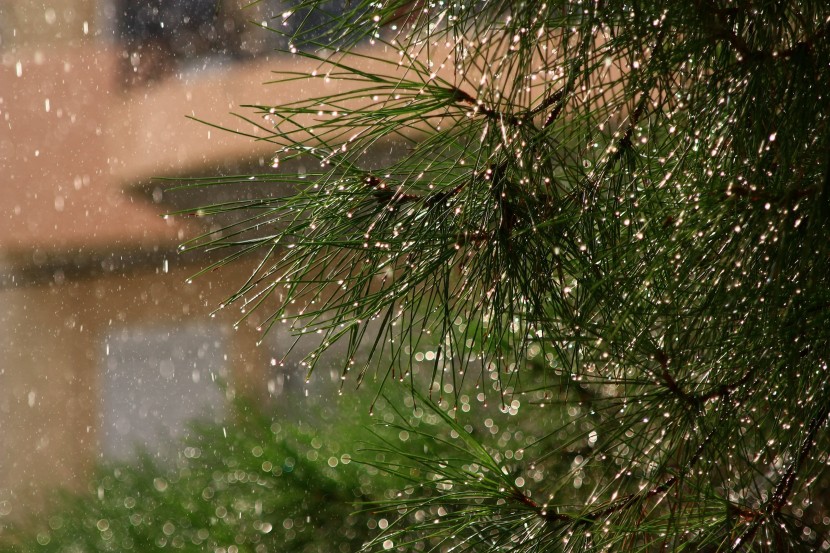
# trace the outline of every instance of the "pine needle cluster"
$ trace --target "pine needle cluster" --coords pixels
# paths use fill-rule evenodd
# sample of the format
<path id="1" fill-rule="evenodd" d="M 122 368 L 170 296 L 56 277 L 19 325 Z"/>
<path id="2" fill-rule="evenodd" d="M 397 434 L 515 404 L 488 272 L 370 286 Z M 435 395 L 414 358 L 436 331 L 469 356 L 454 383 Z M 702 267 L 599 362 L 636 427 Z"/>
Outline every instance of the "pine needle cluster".
<path id="1" fill-rule="evenodd" d="M 830 291 L 830 4 L 818 0 L 642 2 L 638 1 L 354 1 L 341 6 L 307 0 L 279 17 L 296 23 L 289 51 L 317 69 L 276 75 L 315 90 L 339 80 L 337 90 L 285 104 L 250 106 L 243 116 L 276 145 L 275 164 L 311 159 L 314 171 L 253 174 L 254 182 L 284 183 L 286 194 L 205 207 L 203 214 L 240 210 L 245 217 L 188 245 L 230 251 L 221 264 L 244 255 L 261 255 L 258 269 L 230 300 L 260 312 L 264 330 L 277 323 L 320 336 L 320 347 L 308 355 L 309 368 L 333 343 L 344 346 L 343 382 L 404 380 L 427 395 L 419 403 L 446 421 L 458 456 L 439 458 L 411 453 L 387 468 L 416 481 L 393 505 L 399 519 L 371 548 L 434 551 L 792 551 L 830 549 L 828 458 Z M 475 402 L 496 404 L 539 437 L 517 453 L 500 449 L 497 433 L 478 432 Z M 233 184 L 249 176 L 197 181 L 194 185 Z"/>

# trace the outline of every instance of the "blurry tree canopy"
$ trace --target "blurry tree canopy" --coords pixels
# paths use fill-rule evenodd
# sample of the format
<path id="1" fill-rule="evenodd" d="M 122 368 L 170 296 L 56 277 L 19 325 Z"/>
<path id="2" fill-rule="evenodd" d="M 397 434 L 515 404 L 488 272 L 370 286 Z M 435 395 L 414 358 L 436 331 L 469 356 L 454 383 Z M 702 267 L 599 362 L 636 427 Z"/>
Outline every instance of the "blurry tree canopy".
<path id="1" fill-rule="evenodd" d="M 228 185 L 245 180 L 283 183 L 292 194 L 202 207 L 198 214 L 243 210 L 238 223 L 191 241 L 189 247 L 226 248 L 229 257 L 260 255 L 260 267 L 229 300 L 263 319 L 262 330 L 279 323 L 320 337 L 320 347 L 306 358 L 311 369 L 323 348 L 345 343 L 344 383 L 407 381 L 449 426 L 458 455 L 441 458 L 402 452 L 403 460 L 385 467 L 415 481 L 391 506 L 397 520 L 369 547 L 431 551 L 777 551 L 829 549 L 830 520 L 828 347 L 830 343 L 830 4 L 823 0 L 641 2 L 635 1 L 466 2 L 352 1 L 341 11 L 307 0 L 275 17 L 274 33 L 282 20 L 301 19 L 287 46 L 292 55 L 314 61 L 315 71 L 279 74 L 310 94 L 287 104 L 250 106 L 244 116 L 277 145 L 273 166 L 295 157 L 313 161 L 314 170 L 199 180 L 194 185 Z M 499 432 L 479 432 L 469 424 L 488 401 L 506 411 L 504 425 L 535 427 L 535 439 L 516 451 L 499 445 Z M 372 152 L 392 149 L 394 158 L 381 163 Z"/>

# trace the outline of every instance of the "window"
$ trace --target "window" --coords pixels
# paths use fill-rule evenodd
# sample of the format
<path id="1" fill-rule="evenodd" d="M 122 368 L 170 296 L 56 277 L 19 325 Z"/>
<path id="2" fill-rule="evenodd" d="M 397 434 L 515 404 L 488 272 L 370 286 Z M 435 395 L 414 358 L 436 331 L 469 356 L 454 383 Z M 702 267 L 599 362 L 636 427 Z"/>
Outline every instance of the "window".
<path id="1" fill-rule="evenodd" d="M 289 46 L 289 37 L 299 24 L 309 28 L 321 27 L 326 23 L 321 16 L 299 13 L 286 18 L 273 4 L 241 2 L 233 0 L 146 0 L 139 2 L 131 0 L 119 0 L 117 34 L 125 47 L 123 54 L 127 84 L 136 84 L 163 79 L 175 73 L 220 67 L 229 62 L 250 58 L 280 49 L 286 50 Z M 330 13 L 339 13 L 344 8 L 341 0 L 331 2 Z M 275 31 L 267 32 L 250 24 L 251 20 Z"/>
<path id="2" fill-rule="evenodd" d="M 224 337 L 218 328 L 196 325 L 181 328 L 125 327 L 111 334 L 106 340 L 103 350 L 101 429 L 101 450 L 106 457 L 124 458 L 132 456 L 137 445 L 153 452 L 164 451 L 163 446 L 172 439 L 185 434 L 188 420 L 198 417 L 208 417 L 220 421 L 224 414 L 224 396 L 218 384 L 227 376 L 224 364 Z"/>

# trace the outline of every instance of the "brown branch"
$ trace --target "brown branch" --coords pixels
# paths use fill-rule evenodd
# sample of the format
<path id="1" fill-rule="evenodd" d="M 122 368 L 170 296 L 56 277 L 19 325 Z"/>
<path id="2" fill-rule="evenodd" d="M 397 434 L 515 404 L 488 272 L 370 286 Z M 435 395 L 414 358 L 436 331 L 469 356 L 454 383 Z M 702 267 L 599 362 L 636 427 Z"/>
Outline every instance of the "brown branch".
<path id="1" fill-rule="evenodd" d="M 739 387 L 748 382 L 753 375 L 755 371 L 749 370 L 737 381 L 730 384 L 724 384 L 711 390 L 706 393 L 694 396 L 695 400 L 701 404 L 702 404 L 710 400 L 727 396 Z"/>
<path id="2" fill-rule="evenodd" d="M 684 391 L 678 384 L 674 378 L 670 373 L 668 369 L 669 363 L 669 357 L 662 349 L 658 349 L 655 353 L 656 360 L 660 363 L 661 371 L 659 374 L 665 387 L 676 396 L 684 402 L 689 404 L 696 409 L 700 408 L 702 403 L 694 396 Z"/>
<path id="3" fill-rule="evenodd" d="M 692 0 L 701 17 L 710 17 L 708 21 L 710 27 L 709 33 L 712 38 L 727 41 L 740 56 L 741 61 L 749 61 L 768 60 L 778 58 L 789 58 L 800 52 L 812 52 L 816 42 L 830 32 L 830 22 L 826 23 L 823 27 L 803 40 L 797 42 L 791 47 L 780 51 L 758 50 L 752 48 L 744 39 L 734 32 L 729 22 L 724 20 L 723 15 L 734 15 L 735 12 L 718 9 L 709 2 L 704 2 L 700 0 Z"/>
<path id="4" fill-rule="evenodd" d="M 650 489 L 644 494 L 632 494 L 620 499 L 617 503 L 593 512 L 581 519 L 593 522 L 610 515 L 627 509 L 642 500 L 645 500 L 668 491 L 679 481 L 679 477 L 676 475 L 671 477 L 661 484 L 655 487 Z M 692 456 L 686 464 L 685 471 L 687 472 L 692 469 L 697 462 L 702 456 L 706 446 L 710 443 L 717 430 L 713 429 L 699 445 Z"/>
<path id="5" fill-rule="evenodd" d="M 470 181 L 464 181 L 452 189 L 447 191 L 439 192 L 429 195 L 424 200 L 425 207 L 431 207 L 440 204 L 457 195 Z"/>
<path id="6" fill-rule="evenodd" d="M 549 522 L 558 522 L 573 523 L 578 521 L 578 519 L 570 515 L 558 513 L 554 511 L 549 511 L 545 508 L 537 503 L 529 497 L 519 491 L 514 489 L 511 497 L 530 508 L 540 517 Z"/>
<path id="7" fill-rule="evenodd" d="M 542 128 L 545 129 L 554 123 L 559 116 L 563 109 L 565 104 L 564 100 L 556 105 L 556 107 L 548 116 L 544 122 Z"/>
<path id="8" fill-rule="evenodd" d="M 633 146 L 632 137 L 636 126 L 645 112 L 646 104 L 650 98 L 649 91 L 644 90 L 640 99 L 634 111 L 629 119 L 629 123 L 625 131 L 615 145 L 615 150 L 608 161 L 608 166 L 610 167 L 620 160 L 626 151 Z"/>
<path id="9" fill-rule="evenodd" d="M 697 409 L 701 408 L 707 401 L 727 396 L 750 380 L 754 373 L 754 370 L 749 370 L 738 380 L 732 383 L 723 384 L 714 388 L 707 392 L 698 394 L 691 394 L 687 392 L 681 387 L 670 373 L 668 369 L 669 359 L 666 353 L 658 349 L 654 356 L 661 366 L 661 371 L 659 375 L 665 387 L 681 400 Z"/>
<path id="10" fill-rule="evenodd" d="M 745 40 L 734 32 L 730 24 L 723 19 L 724 12 L 720 11 L 710 2 L 705 2 L 702 0 L 693 0 L 693 4 L 698 11 L 698 15 L 708 23 L 708 32 L 711 37 L 716 40 L 724 40 L 731 45 L 733 49 L 737 52 L 742 61 L 765 57 L 769 57 L 768 53 L 764 51 L 754 51 Z"/>
<path id="11" fill-rule="evenodd" d="M 830 212 L 830 151 L 827 151 L 828 157 L 826 163 L 824 176 L 818 197 L 819 205 L 822 213 L 826 218 Z"/>
<path id="12" fill-rule="evenodd" d="M 498 122 L 505 121 L 512 125 L 520 126 L 533 117 L 543 112 L 550 107 L 555 106 L 545 119 L 541 129 L 546 129 L 556 120 L 563 110 L 565 102 L 563 101 L 570 88 L 570 82 L 563 87 L 549 95 L 538 105 L 524 114 L 524 117 L 520 117 L 514 114 L 504 113 L 488 107 L 465 91 L 459 88 L 452 89 L 452 96 L 455 101 L 476 107 L 479 113 L 490 119 Z"/>
<path id="13" fill-rule="evenodd" d="M 592 522 L 610 515 L 627 509 L 641 500 L 645 500 L 668 491 L 678 480 L 678 476 L 672 476 L 663 483 L 654 488 L 650 489 L 644 494 L 631 494 L 623 498 L 617 503 L 601 510 L 591 513 L 584 518 Z"/>
<path id="14" fill-rule="evenodd" d="M 827 22 L 823 27 L 805 39 L 796 43 L 791 47 L 781 51 L 777 52 L 777 56 L 783 58 L 791 57 L 797 53 L 802 51 L 813 52 L 814 46 L 817 41 L 825 37 L 830 31 L 830 22 Z"/>
<path id="15" fill-rule="evenodd" d="M 427 208 L 434 206 L 455 196 L 459 193 L 469 181 L 462 182 L 452 189 L 447 191 L 443 191 L 423 196 L 411 194 L 401 193 L 391 188 L 381 179 L 376 176 L 370 174 L 365 177 L 363 181 L 367 186 L 374 188 L 374 196 L 377 202 L 386 205 L 399 205 L 422 201 Z"/>
<path id="16" fill-rule="evenodd" d="M 825 399 L 819 413 L 809 421 L 807 431 L 796 456 L 787 468 L 786 472 L 777 485 L 770 499 L 761 513 L 754 518 L 749 526 L 734 542 L 731 551 L 735 553 L 741 550 L 754 539 L 755 535 L 763 522 L 777 515 L 786 503 L 794 488 L 799 472 L 803 465 L 804 461 L 816 444 L 816 437 L 819 430 L 827 421 L 830 411 L 830 402 Z"/>
<path id="17" fill-rule="evenodd" d="M 528 113 L 531 117 L 539 114 L 560 101 L 563 97 L 568 87 L 567 84 L 565 86 L 547 96 L 547 97 Z"/>
<path id="18" fill-rule="evenodd" d="M 696 397 L 687 393 L 679 386 L 666 367 L 664 366 L 660 375 L 666 388 L 683 401 L 689 404 L 698 410 L 701 406 L 702 402 Z"/>
<path id="19" fill-rule="evenodd" d="M 790 465 L 784 476 L 777 486 L 770 502 L 770 507 L 773 512 L 779 512 L 792 492 L 797 475 L 802 466 L 805 459 L 816 443 L 816 436 L 821 426 L 827 421 L 828 415 L 830 415 L 830 403 L 826 403 L 820 414 L 810 420 L 808 427 L 807 434 L 803 440 L 796 457 Z"/>
<path id="20" fill-rule="evenodd" d="M 368 186 L 374 189 L 374 196 L 377 202 L 385 205 L 390 204 L 403 204 L 416 201 L 421 198 L 416 195 L 401 193 L 387 186 L 386 182 L 375 176 L 370 174 L 364 177 L 363 182 Z"/>
<path id="21" fill-rule="evenodd" d="M 537 107 L 528 112 L 528 116 L 531 117 L 543 112 L 552 106 L 556 106 L 548 115 L 542 125 L 543 130 L 549 127 L 559 116 L 563 109 L 565 104 L 564 99 L 570 88 L 570 80 L 564 86 L 544 99 Z"/>
<path id="22" fill-rule="evenodd" d="M 726 40 L 740 56 L 741 61 L 771 57 L 767 52 L 754 50 L 740 37 L 729 28 L 718 24 L 712 29 L 711 33 L 712 38 Z"/>
<path id="23" fill-rule="evenodd" d="M 540 517 L 549 522 L 577 524 L 585 525 L 593 523 L 609 515 L 623 511 L 642 501 L 667 492 L 680 480 L 680 476 L 674 475 L 655 487 L 648 490 L 644 493 L 629 494 L 610 505 L 596 510 L 582 516 L 575 516 L 548 510 L 525 495 L 519 489 L 513 489 L 511 497 L 530 508 Z M 694 453 L 685 466 L 685 472 L 690 471 L 702 456 L 706 447 L 711 441 L 717 430 L 712 430 L 698 446 Z"/>
<path id="24" fill-rule="evenodd" d="M 515 126 L 522 126 L 523 120 L 514 114 L 508 113 L 504 113 L 487 106 L 483 103 L 465 91 L 459 88 L 451 88 L 451 95 L 452 99 L 457 102 L 470 105 L 476 108 L 477 112 L 494 121 L 499 122 L 506 122 Z"/>
<path id="25" fill-rule="evenodd" d="M 723 192 L 725 199 L 734 198 L 744 198 L 751 202 L 768 202 L 772 204 L 786 206 L 792 203 L 815 195 L 820 191 L 820 187 L 804 187 L 791 190 L 785 194 L 777 195 L 772 195 L 762 190 L 753 190 L 744 186 L 738 185 L 731 185 Z"/>
<path id="26" fill-rule="evenodd" d="M 616 144 L 616 150 L 608 160 L 608 167 L 612 166 L 621 159 L 624 154 L 633 144 L 632 139 L 634 131 L 646 111 L 646 106 L 651 97 L 652 88 L 656 79 L 654 77 L 647 85 L 643 85 L 640 91 L 641 97 L 630 117 L 627 127 L 625 131 Z M 653 61 L 654 57 L 662 48 L 665 32 L 665 28 L 661 28 L 660 32 L 656 38 L 652 53 L 649 61 Z"/>

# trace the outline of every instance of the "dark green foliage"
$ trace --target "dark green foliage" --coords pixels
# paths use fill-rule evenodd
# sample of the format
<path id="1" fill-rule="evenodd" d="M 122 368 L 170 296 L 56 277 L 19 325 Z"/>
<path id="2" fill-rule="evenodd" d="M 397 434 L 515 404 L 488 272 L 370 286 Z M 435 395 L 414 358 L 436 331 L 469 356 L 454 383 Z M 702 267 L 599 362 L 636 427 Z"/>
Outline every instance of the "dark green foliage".
<path id="1" fill-rule="evenodd" d="M 353 2 L 343 14 L 331 14 L 331 38 L 343 47 L 334 53 L 299 54 L 318 68 L 306 74 L 284 73 L 279 78 L 303 81 L 314 91 L 320 80 L 341 81 L 334 91 L 279 106 L 251 106 L 247 118 L 267 132 L 281 162 L 303 160 L 316 170 L 255 175 L 256 182 L 283 183 L 289 194 L 203 208 L 203 213 L 241 211 L 251 218 L 192 241 L 192 247 L 227 248 L 229 259 L 254 252 L 263 263 L 230 301 L 264 310 L 265 328 L 286 322 L 298 333 L 321 335 L 321 346 L 307 358 L 312 369 L 321 352 L 338 341 L 346 345 L 343 379 L 401 379 L 431 389 L 438 413 L 463 445 L 450 457 L 389 446 L 409 460 L 387 468 L 422 479 L 400 506 L 402 518 L 375 545 L 441 551 L 792 551 L 830 548 L 830 481 L 826 470 L 830 408 L 830 240 L 830 5 L 824 0 L 737 2 Z M 481 442 L 464 408 L 472 399 L 500 404 L 542 439 L 516 462 L 508 462 L 504 444 Z M 236 177 L 194 183 L 214 186 L 248 179 Z M 369 362 L 358 361 L 361 346 L 369 346 Z"/>
<path id="2" fill-rule="evenodd" d="M 63 494 L 42 520 L 31 522 L 13 530 L 0 550 L 30 552 L 154 551 L 159 550 L 244 552 L 281 551 L 304 552 L 349 552 L 359 549 L 368 536 L 371 513 L 355 514 L 358 505 L 367 499 L 372 489 L 371 471 L 349 462 L 349 451 L 354 451 L 353 436 L 361 432 L 358 427 L 351 432 L 319 431 L 306 424 L 283 423 L 238 403 L 226 425 L 198 423 L 170 461 L 159 461 L 145 454 L 138 463 L 121 462 L 101 464 L 86 494 Z"/>

